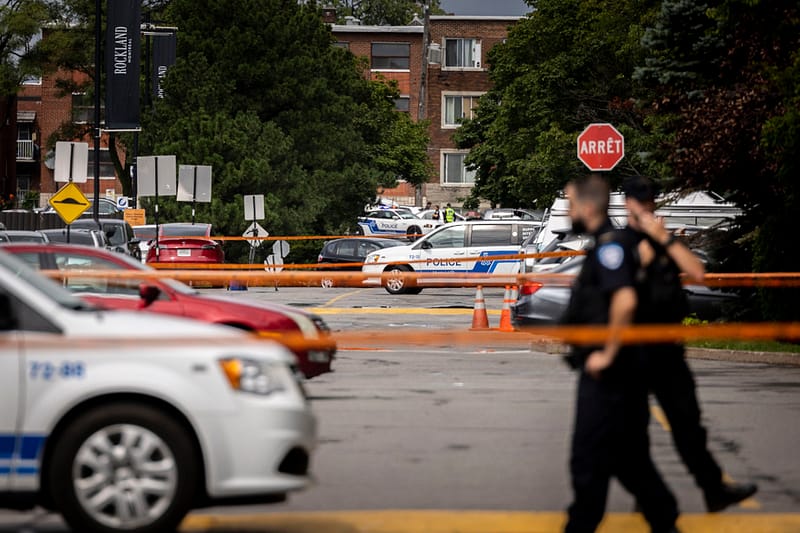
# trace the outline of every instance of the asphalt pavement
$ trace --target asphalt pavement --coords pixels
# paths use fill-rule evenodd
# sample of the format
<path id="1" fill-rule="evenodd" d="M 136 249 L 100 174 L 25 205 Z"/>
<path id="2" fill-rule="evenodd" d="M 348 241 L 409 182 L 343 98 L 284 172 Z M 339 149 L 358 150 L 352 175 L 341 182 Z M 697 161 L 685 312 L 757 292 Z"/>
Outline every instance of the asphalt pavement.
<path id="1" fill-rule="evenodd" d="M 456 349 L 443 346 L 424 348 L 350 346 L 339 352 L 333 372 L 309 380 L 307 387 L 320 422 L 320 443 L 312 462 L 317 484 L 280 505 L 215 508 L 192 513 L 183 524 L 184 531 L 257 531 L 275 533 L 491 532 L 495 533 L 560 531 L 570 496 L 567 462 L 576 379 L 556 354 L 499 346 L 483 345 Z M 684 515 L 680 523 L 684 532 L 729 531 L 800 532 L 800 457 L 795 448 L 800 439 L 800 368 L 739 362 L 692 360 L 713 452 L 731 479 L 760 483 L 757 496 L 719 515 L 706 515 L 701 496 L 673 449 L 669 428 L 655 403 L 650 429 L 654 460 L 678 499 Z M 474 291 L 467 289 L 427 289 L 418 295 L 392 296 L 379 289 L 261 288 L 226 293 L 232 298 L 256 298 L 308 308 L 322 315 L 334 330 L 465 329 L 470 325 Z M 602 532 L 645 532 L 648 528 L 633 511 L 633 499 L 614 483 L 608 505 L 609 515 Z M 0 531 L 64 531 L 59 518 L 35 513 L 4 513 L 0 518 Z M 503 295 L 501 289 L 485 290 L 491 325 L 497 326 Z"/>

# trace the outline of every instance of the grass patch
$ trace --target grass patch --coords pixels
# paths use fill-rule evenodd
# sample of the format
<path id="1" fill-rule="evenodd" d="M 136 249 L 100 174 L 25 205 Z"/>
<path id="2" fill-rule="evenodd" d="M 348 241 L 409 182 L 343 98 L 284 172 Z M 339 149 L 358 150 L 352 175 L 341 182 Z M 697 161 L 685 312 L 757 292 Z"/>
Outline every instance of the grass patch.
<path id="1" fill-rule="evenodd" d="M 780 342 L 776 341 L 742 341 L 709 340 L 705 341 L 694 341 L 687 344 L 689 347 L 713 349 L 720 349 L 736 351 L 784 352 L 796 353 L 800 353 L 800 345 Z"/>

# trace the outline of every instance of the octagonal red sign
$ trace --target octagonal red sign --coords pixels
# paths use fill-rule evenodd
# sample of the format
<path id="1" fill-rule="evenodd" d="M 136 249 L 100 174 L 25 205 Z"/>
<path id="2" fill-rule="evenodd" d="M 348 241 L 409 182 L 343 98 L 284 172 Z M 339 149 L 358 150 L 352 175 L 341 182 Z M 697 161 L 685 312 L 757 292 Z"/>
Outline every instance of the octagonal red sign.
<path id="1" fill-rule="evenodd" d="M 577 157 L 592 171 L 610 171 L 624 158 L 624 137 L 613 125 L 605 123 L 595 123 L 589 125 L 577 138 Z"/>

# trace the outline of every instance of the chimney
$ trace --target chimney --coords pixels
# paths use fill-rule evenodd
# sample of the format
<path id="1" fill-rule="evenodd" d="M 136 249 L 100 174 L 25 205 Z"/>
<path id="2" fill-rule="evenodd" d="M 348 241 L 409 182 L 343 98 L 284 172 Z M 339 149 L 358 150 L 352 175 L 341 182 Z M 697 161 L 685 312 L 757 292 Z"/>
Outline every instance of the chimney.
<path id="1" fill-rule="evenodd" d="M 335 24 L 337 19 L 336 12 L 336 8 L 331 5 L 325 5 L 322 9 L 323 22 L 327 24 Z"/>

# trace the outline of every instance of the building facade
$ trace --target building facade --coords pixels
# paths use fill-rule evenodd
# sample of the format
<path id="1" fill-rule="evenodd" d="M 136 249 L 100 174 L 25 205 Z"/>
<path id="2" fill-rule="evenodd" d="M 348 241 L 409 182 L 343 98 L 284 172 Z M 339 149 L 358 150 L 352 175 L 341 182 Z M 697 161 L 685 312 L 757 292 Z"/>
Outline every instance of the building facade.
<path id="1" fill-rule="evenodd" d="M 469 151 L 457 149 L 452 137 L 464 118 L 471 118 L 480 98 L 491 86 L 488 71 L 487 57 L 491 48 L 505 39 L 509 29 L 520 17 L 452 16 L 430 16 L 428 27 L 429 48 L 423 51 L 425 28 L 419 20 L 408 26 L 361 26 L 353 24 L 331 26 L 338 45 L 346 47 L 357 56 L 365 57 L 370 66 L 369 76 L 373 79 L 383 78 L 397 80 L 401 95 L 397 103 L 397 111 L 408 112 L 414 120 L 430 120 L 428 153 L 433 171 L 428 182 L 422 188 L 422 201 L 442 205 L 449 202 L 456 206 L 468 197 L 474 183 L 474 172 L 466 169 L 463 161 Z M 414 203 L 413 190 L 405 183 L 396 189 L 383 191 L 382 196 L 404 204 Z M 423 68 L 427 63 L 427 68 L 423 77 Z M 427 62 L 422 58 L 427 52 Z"/>

